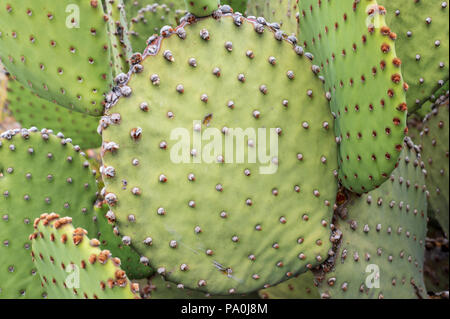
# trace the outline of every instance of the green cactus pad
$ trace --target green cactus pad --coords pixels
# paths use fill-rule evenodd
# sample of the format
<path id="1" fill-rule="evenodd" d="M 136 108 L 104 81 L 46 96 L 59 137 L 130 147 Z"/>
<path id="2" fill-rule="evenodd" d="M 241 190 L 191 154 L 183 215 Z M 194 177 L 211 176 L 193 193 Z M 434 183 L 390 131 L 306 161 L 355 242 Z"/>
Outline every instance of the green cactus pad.
<path id="1" fill-rule="evenodd" d="M 294 278 L 269 288 L 260 290 L 259 295 L 264 299 L 316 299 L 320 298 L 319 292 L 315 284 L 315 279 L 314 274 L 310 271 L 300 275 L 296 278 Z"/>
<path id="2" fill-rule="evenodd" d="M 157 0 L 159 1 L 153 0 L 123 0 L 128 21 L 131 22 L 130 20 L 138 15 L 138 12 L 145 7 L 151 6 L 156 3 L 160 5 L 165 5 L 171 9 L 185 9 L 185 3 L 180 0 Z"/>
<path id="3" fill-rule="evenodd" d="M 248 11 L 247 9 L 248 16 L 252 16 L 263 17 L 270 23 L 278 23 L 284 31 L 289 34 L 293 34 L 297 35 L 299 30 L 298 17 L 299 13 L 298 2 L 297 0 L 250 0 L 248 3 Z"/>
<path id="4" fill-rule="evenodd" d="M 247 9 L 247 5 L 248 1 L 246 0 L 222 0 L 221 2 L 220 0 L 221 5 L 228 5 L 232 8 L 234 12 L 239 12 L 243 14 L 245 14 Z"/>
<path id="5" fill-rule="evenodd" d="M 101 137 L 97 132 L 97 128 L 100 117 L 91 116 L 64 108 L 47 100 L 41 98 L 17 81 L 10 79 L 8 82 L 7 103 L 7 107 L 11 114 L 23 127 L 45 127 L 51 129 L 56 132 L 61 132 L 66 136 L 71 137 L 73 144 L 80 145 L 83 149 L 94 148 L 101 146 Z"/>
<path id="6" fill-rule="evenodd" d="M 87 231 L 81 228 L 74 229 L 71 217 L 59 218 L 58 214 L 44 214 L 35 221 L 36 232 L 31 235 L 33 260 L 41 278 L 43 287 L 47 290 L 49 299 L 132 299 L 138 297 L 139 287 L 128 280 L 125 273 L 120 267 L 120 259 L 111 256 L 111 252 L 99 249 L 99 240 L 88 238 Z"/>
<path id="7" fill-rule="evenodd" d="M 186 299 L 259 299 L 259 297 L 255 292 L 247 295 L 239 295 L 215 296 L 202 292 L 185 288 L 182 284 L 175 284 L 165 280 L 163 276 L 157 275 L 150 278 L 138 281 L 140 289 L 141 297 L 147 299 Z"/>
<path id="8" fill-rule="evenodd" d="M 146 51 L 156 53 L 146 57 L 142 63 L 143 72 L 131 75 L 131 79 L 117 91 L 126 93 L 115 106 L 107 105 L 107 115 L 117 120 L 103 130 L 104 150 L 104 164 L 113 174 L 105 175 L 106 198 L 116 216 L 120 233 L 137 251 L 150 259 L 151 266 L 172 281 L 217 295 L 232 293 L 243 294 L 287 279 L 324 260 L 330 247 L 328 226 L 331 219 L 337 186 L 336 173 L 337 155 L 331 117 L 321 83 L 311 70 L 310 60 L 294 51 L 292 44 L 274 39 L 280 35 L 238 15 L 225 14 L 221 19 L 203 19 L 193 24 L 182 24 L 171 37 L 156 41 L 160 47 L 150 46 Z M 251 130 L 240 142 L 245 154 L 241 165 L 234 155 L 216 154 L 204 162 L 207 151 L 170 135 L 180 128 L 192 141 L 208 128 L 215 128 L 220 140 L 224 136 L 235 136 L 233 129 Z M 272 128 L 273 135 L 278 135 L 279 153 L 268 156 L 266 164 L 248 163 L 248 155 L 265 144 L 263 139 L 252 138 L 251 129 Z M 187 153 L 187 163 L 173 163 L 170 156 L 182 144 Z"/>
<path id="9" fill-rule="evenodd" d="M 423 155 L 423 159 L 426 164 L 427 175 L 426 182 L 430 195 L 429 202 L 431 207 L 435 214 L 435 218 L 439 221 L 445 232 L 449 235 L 449 142 L 449 104 L 448 99 L 445 102 L 437 106 L 424 120 L 424 128 L 421 134 L 422 139 L 421 143 Z"/>
<path id="10" fill-rule="evenodd" d="M 333 258 L 334 266 L 329 273 L 325 273 L 319 287 L 322 298 L 367 298 L 406 299 L 422 297 L 427 297 L 423 279 L 423 272 L 426 230 L 427 226 L 427 194 L 422 161 L 415 151 L 416 146 L 407 138 L 408 147 L 413 149 L 404 149 L 397 167 L 392 174 L 389 180 L 378 189 L 359 197 L 354 196 L 341 211 L 342 219 L 337 222 L 336 240 L 341 240 Z"/>
<path id="11" fill-rule="evenodd" d="M 105 0 L 106 12 L 108 19 L 108 31 L 111 44 L 111 53 L 113 68 L 113 75 L 116 76 L 122 73 L 128 72 L 129 68 L 129 64 L 128 59 L 132 57 L 133 51 L 129 37 L 127 17 L 123 0 Z"/>
<path id="12" fill-rule="evenodd" d="M 0 214 L 2 218 L 0 222 L 0 233 L 1 238 L 0 255 L 4 257 L 0 258 L 0 298 L 40 298 L 44 293 L 30 257 L 30 244 L 28 236 L 33 230 L 33 220 L 43 213 L 55 211 L 62 211 L 91 232 L 95 233 L 94 215 L 92 207 L 96 191 L 95 179 L 84 157 L 77 148 L 71 145 L 68 140 L 59 138 L 47 132 L 38 133 L 33 129 L 2 132 L 0 139 Z"/>
<path id="13" fill-rule="evenodd" d="M 336 118 L 335 133 L 340 142 L 339 159 L 339 177 L 343 185 L 354 192 L 361 193 L 367 192 L 382 184 L 389 176 L 394 168 L 401 151 L 406 123 L 406 110 L 404 85 L 401 73 L 401 61 L 396 57 L 394 42 L 395 35 L 384 22 L 384 12 L 374 0 L 359 1 L 347 0 L 333 0 L 327 1 L 308 0 L 300 2 L 300 41 L 305 45 L 305 49 L 313 53 L 313 63 L 318 66 L 315 70 L 325 78 L 325 86 L 331 100 L 331 109 Z"/>
<path id="14" fill-rule="evenodd" d="M 185 0 L 186 8 L 186 10 L 190 12 L 192 14 L 197 17 L 203 17 L 211 15 L 213 12 L 217 10 L 220 4 L 220 0 Z"/>
<path id="15" fill-rule="evenodd" d="M 121 237 L 115 234 L 114 223 L 114 218 L 106 204 L 95 206 L 96 216 L 97 214 L 98 231 L 97 238 L 100 240 L 101 248 L 111 251 L 111 254 L 121 259 L 121 267 L 127 274 L 128 278 L 133 280 L 135 279 L 148 278 L 153 272 L 151 268 L 146 264 L 148 263 L 144 258 L 141 262 L 141 256 L 134 251 L 132 247 L 123 244 Z"/>
<path id="16" fill-rule="evenodd" d="M 101 115 L 103 107 L 104 94 L 110 90 L 112 81 L 112 75 L 110 67 L 110 55 L 108 34 L 101 1 L 68 0 L 54 1 L 35 0 L 31 2 L 27 0 L 0 0 L 1 15 L 0 24 L 0 56 L 3 63 L 10 73 L 17 77 L 18 81 L 42 97 L 67 108 L 94 115 Z"/>
<path id="17" fill-rule="evenodd" d="M 178 25 L 180 18 L 184 15 L 185 11 L 172 9 L 165 5 L 154 4 L 143 8 L 138 11 L 138 15 L 131 19 L 130 34 L 131 42 L 134 52 L 143 52 L 147 45 L 147 39 L 154 34 L 159 34 L 162 27 L 166 26 L 170 26 L 174 28 Z"/>
<path id="18" fill-rule="evenodd" d="M 398 37 L 396 48 L 398 55 L 404 62 L 403 75 L 410 88 L 407 95 L 407 103 L 411 112 L 415 111 L 437 90 L 449 79 L 449 13 L 448 2 L 440 0 L 379 0 L 380 4 L 385 6 L 388 12 L 386 18 L 388 25 L 397 33 Z"/>

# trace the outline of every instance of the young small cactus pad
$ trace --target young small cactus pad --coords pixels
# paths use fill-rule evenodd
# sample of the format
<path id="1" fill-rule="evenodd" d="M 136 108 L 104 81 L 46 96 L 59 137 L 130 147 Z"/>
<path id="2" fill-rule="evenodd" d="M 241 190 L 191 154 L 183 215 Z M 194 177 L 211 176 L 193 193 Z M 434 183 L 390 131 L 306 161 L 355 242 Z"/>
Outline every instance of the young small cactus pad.
<path id="1" fill-rule="evenodd" d="M 222 0 L 220 1 L 221 5 L 228 5 L 232 8 L 234 12 L 241 12 L 239 13 L 245 14 L 247 9 L 247 5 L 248 1 L 246 0 Z"/>
<path id="2" fill-rule="evenodd" d="M 401 74 L 401 60 L 396 57 L 394 42 L 396 35 L 384 22 L 385 9 L 372 0 L 355 1 L 351 0 L 332 0 L 326 1 L 304 0 L 299 3 L 300 17 L 300 40 L 308 51 L 313 53 L 314 70 L 324 77 L 327 94 L 331 101 L 331 109 L 336 119 L 335 132 L 340 143 L 339 156 L 339 177 L 343 185 L 354 192 L 362 193 L 367 192 L 382 184 L 389 176 L 395 166 L 402 147 L 402 141 L 405 133 L 407 110 L 404 91 L 406 87 Z"/>
<path id="3" fill-rule="evenodd" d="M 314 274 L 310 271 L 307 272 L 296 277 L 272 287 L 265 289 L 260 290 L 259 293 L 260 297 L 264 299 L 319 299 L 320 295 L 318 289 L 315 284 L 315 279 Z"/>
<path id="4" fill-rule="evenodd" d="M 132 247 L 124 244 L 120 236 L 114 226 L 115 218 L 114 213 L 110 210 L 106 204 L 96 204 L 95 209 L 97 217 L 98 230 L 97 237 L 100 241 L 100 247 L 103 249 L 108 250 L 115 256 L 121 259 L 121 267 L 127 274 L 128 278 L 133 280 L 136 279 L 147 278 L 153 273 L 152 269 L 148 266 L 149 260 L 145 257 L 142 258 Z"/>
<path id="5" fill-rule="evenodd" d="M 1 15 L 0 24 L 0 59 L 10 73 L 15 76 L 19 82 L 28 87 L 43 98 L 53 101 L 62 106 L 93 115 L 101 115 L 103 108 L 104 94 L 109 91 L 112 80 L 112 73 L 110 67 L 110 55 L 108 32 L 101 1 L 69 0 L 50 1 L 40 0 L 29 1 L 25 0 L 0 0 Z"/>
<path id="6" fill-rule="evenodd" d="M 282 38 L 279 31 L 270 29 L 254 21 L 245 20 L 241 15 L 224 14 L 220 19 L 206 18 L 191 24 L 184 24 L 149 47 L 142 63 L 143 71 L 134 75 L 116 91 L 124 93 L 116 105 L 107 105 L 107 116 L 120 120 L 104 128 L 103 164 L 115 173 L 105 177 L 106 199 L 117 219 L 117 226 L 124 240 L 149 259 L 152 267 L 172 281 L 217 295 L 232 293 L 243 294 L 287 279 L 323 261 L 330 247 L 329 228 L 337 186 L 336 174 L 337 156 L 331 116 L 321 82 L 311 70 L 311 62 L 299 53 L 297 46 Z M 231 142 L 232 151 L 227 153 L 222 147 L 211 149 L 213 137 L 222 144 L 224 138 Z M 250 159 L 257 149 L 265 154 L 258 162 Z"/>
<path id="7" fill-rule="evenodd" d="M 332 271 L 320 277 L 321 283 L 319 287 L 322 298 L 392 298 L 396 299 L 426 297 L 426 291 L 423 280 L 424 253 L 427 219 L 427 194 L 423 170 L 424 164 L 416 151 L 417 147 L 407 138 L 408 148 L 404 148 L 399 164 L 390 177 L 380 188 L 362 196 L 352 198 L 340 212 L 341 219 L 337 223 L 340 239 L 337 250 L 331 260 L 334 264 Z M 325 263 L 324 270 L 331 267 Z"/>
<path id="8" fill-rule="evenodd" d="M 87 237 L 87 231 L 81 228 L 75 228 L 72 224 L 72 218 L 68 217 L 59 218 L 58 214 L 44 214 L 34 221 L 36 231 L 30 237 L 32 244 L 32 257 L 42 281 L 42 285 L 48 291 L 48 299 L 131 299 L 138 297 L 139 287 L 129 281 L 125 273 L 120 267 L 120 259 L 113 257 L 109 251 L 99 249 L 99 240 Z"/>
<path id="9" fill-rule="evenodd" d="M 197 17 L 203 17 L 211 15 L 213 12 L 217 10 L 220 4 L 220 0 L 185 0 L 186 8 L 186 10 Z"/>
<path id="10" fill-rule="evenodd" d="M 30 258 L 30 243 L 27 236 L 33 231 L 33 220 L 41 214 L 58 210 L 72 217 L 80 225 L 87 228 L 90 232 L 94 233 L 95 225 L 92 220 L 94 216 L 92 206 L 95 196 L 96 187 L 94 177 L 83 155 L 79 153 L 79 148 L 71 145 L 69 140 L 55 136 L 45 129 L 40 133 L 33 129 L 23 130 L 8 131 L 0 135 L 0 216 L 0 239 L 2 243 L 0 250 L 0 298 L 40 298 L 44 293 L 37 278 L 35 268 Z"/>
<path id="11" fill-rule="evenodd" d="M 449 10 L 447 1 L 439 0 L 379 0 L 379 3 L 385 6 L 387 10 L 386 20 L 389 26 L 397 33 L 398 37 L 396 48 L 398 55 L 403 60 L 403 75 L 410 88 L 407 95 L 407 102 L 410 112 L 414 111 L 422 105 L 438 89 L 449 79 Z"/>
<path id="12" fill-rule="evenodd" d="M 17 81 L 9 78 L 6 98 L 6 105 L 12 116 L 20 123 L 22 127 L 47 127 L 51 128 L 56 132 L 60 132 L 67 136 L 72 137 L 72 143 L 79 145 L 84 149 L 101 147 L 101 137 L 97 133 L 97 128 L 100 117 L 92 116 L 67 109 L 49 101 L 41 98 Z"/>
<path id="13" fill-rule="evenodd" d="M 423 159 L 426 164 L 427 175 L 426 180 L 427 186 L 430 193 L 429 202 L 431 207 L 435 214 L 435 217 L 440 223 L 445 232 L 449 235 L 449 102 L 448 98 L 445 102 L 435 107 L 429 115 L 424 119 L 424 128 L 421 134 L 422 139 L 421 143 L 423 155 Z"/>
<path id="14" fill-rule="evenodd" d="M 293 34 L 297 35 L 299 30 L 298 18 L 299 14 L 298 1 L 296 0 L 250 0 L 248 3 L 248 8 L 247 12 L 248 16 L 264 17 L 268 23 L 275 23 L 279 24 L 282 29 L 290 35 Z"/>

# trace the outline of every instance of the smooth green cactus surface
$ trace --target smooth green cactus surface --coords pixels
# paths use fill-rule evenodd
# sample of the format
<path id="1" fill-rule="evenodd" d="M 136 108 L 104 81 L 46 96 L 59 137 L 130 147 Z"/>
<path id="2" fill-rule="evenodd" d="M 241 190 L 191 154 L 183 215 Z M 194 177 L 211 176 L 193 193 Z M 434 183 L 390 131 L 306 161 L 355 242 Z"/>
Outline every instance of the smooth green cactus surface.
<path id="1" fill-rule="evenodd" d="M 247 9 L 247 0 L 223 0 L 219 2 L 222 4 L 220 5 L 228 5 L 232 8 L 234 12 L 239 12 L 243 14 L 245 14 Z"/>
<path id="2" fill-rule="evenodd" d="M 203 17 L 211 15 L 215 10 L 217 10 L 220 4 L 220 0 L 185 0 L 186 8 L 187 12 L 188 11 L 197 17 Z"/>
<path id="3" fill-rule="evenodd" d="M 307 273 L 301 274 L 296 278 L 294 278 L 269 288 L 260 290 L 259 293 L 260 296 L 265 299 L 316 299 L 320 298 L 319 291 L 315 284 L 315 279 L 314 275 L 310 270 Z"/>
<path id="4" fill-rule="evenodd" d="M 35 221 L 36 232 L 31 235 L 32 243 L 32 254 L 35 265 L 41 278 L 43 287 L 47 290 L 49 299 L 130 299 L 137 298 L 138 286 L 130 282 L 125 273 L 120 267 L 120 259 L 113 257 L 109 251 L 100 249 L 98 240 L 94 238 L 90 239 L 87 235 L 87 231 L 81 228 L 74 228 L 71 217 L 59 218 L 58 214 L 44 214 Z"/>
<path id="5" fill-rule="evenodd" d="M 338 221 L 337 226 L 339 231 L 340 241 L 338 248 L 333 258 L 334 266 L 330 272 L 324 274 L 319 287 L 322 298 L 373 298 L 400 299 L 426 297 L 426 291 L 423 279 L 424 256 L 425 240 L 427 224 L 427 195 L 423 170 L 423 163 L 410 139 L 407 139 L 408 148 L 404 149 L 398 165 L 387 182 L 377 189 L 360 197 L 354 196 L 342 210 L 340 214 L 344 219 Z"/>
<path id="6" fill-rule="evenodd" d="M 424 120 L 424 127 L 420 137 L 422 137 L 421 144 L 423 155 L 423 159 L 426 164 L 427 175 L 426 180 L 427 186 L 430 193 L 429 202 L 436 218 L 440 223 L 445 232 L 449 235 L 449 104 L 448 99 L 445 102 L 437 106 Z"/>
<path id="7" fill-rule="evenodd" d="M 0 239 L 2 243 L 0 250 L 0 298 L 41 298 L 44 293 L 30 257 L 30 243 L 28 236 L 33 230 L 33 220 L 41 214 L 56 211 L 61 211 L 70 216 L 80 225 L 95 234 L 94 214 L 92 207 L 96 190 L 95 179 L 84 156 L 79 152 L 79 148 L 72 146 L 68 140 L 55 136 L 47 131 L 37 132 L 33 129 L 27 129 L 3 132 L 0 138 L 0 212 L 2 218 L 0 222 Z"/>
<path id="8" fill-rule="evenodd" d="M 386 19 L 388 24 L 397 35 L 396 50 L 404 65 L 403 70 L 404 79 L 410 87 L 407 94 L 407 102 L 410 113 L 418 108 L 449 79 L 449 10 L 447 1 L 437 0 L 379 0 L 380 4 L 386 7 L 387 11 Z"/>
<path id="9" fill-rule="evenodd" d="M 337 158 L 332 119 L 320 81 L 311 70 L 311 61 L 295 52 L 298 48 L 287 41 L 276 39 L 279 34 L 236 15 L 226 15 L 219 19 L 204 19 L 176 30 L 176 34 L 162 40 L 158 54 L 144 58 L 142 73 L 132 75 L 130 81 L 119 90 L 126 93 L 116 105 L 110 106 L 107 114 L 115 122 L 103 130 L 104 147 L 103 154 L 104 165 L 113 173 L 104 177 L 106 187 L 105 198 L 116 216 L 120 234 L 140 253 L 149 258 L 151 266 L 170 280 L 217 295 L 232 293 L 243 294 L 287 279 L 325 260 L 329 247 L 329 229 L 337 187 L 336 171 Z M 211 150 L 211 134 L 215 139 L 232 141 L 231 154 L 222 148 Z M 254 162 L 249 158 L 258 149 L 267 155 Z M 259 139 L 251 134 L 261 130 Z M 196 141 L 205 138 L 201 147 Z M 275 153 L 277 140 L 279 152 Z"/>
<path id="10" fill-rule="evenodd" d="M 278 23 L 283 31 L 287 32 L 289 34 L 293 34 L 297 35 L 299 30 L 298 18 L 299 14 L 299 9 L 298 5 L 297 0 L 250 0 L 248 3 L 248 7 L 247 12 L 248 16 L 264 17 L 268 23 Z"/>
<path id="11" fill-rule="evenodd" d="M 395 166 L 401 151 L 407 117 L 403 79 L 401 73 L 401 61 L 396 57 L 394 41 L 395 35 L 384 22 L 385 11 L 372 0 L 357 1 L 349 0 L 334 0 L 326 1 L 306 0 L 299 3 L 300 17 L 300 30 L 299 41 L 304 44 L 306 50 L 313 53 L 313 62 L 316 66 L 316 71 L 325 78 L 325 87 L 331 100 L 331 109 L 336 118 L 335 133 L 340 142 L 339 155 L 339 177 L 343 185 L 354 192 L 361 193 L 367 192 L 382 184 L 389 176 Z"/>
<path id="12" fill-rule="evenodd" d="M 109 48 L 108 30 L 101 2 L 97 1 L 71 0 L 54 1 L 36 0 L 32 1 L 24 0 L 0 0 L 1 11 L 0 28 L 0 57 L 2 62 L 7 69 L 18 81 L 38 94 L 43 98 L 53 101 L 64 107 L 93 115 L 100 115 L 103 110 L 104 94 L 110 90 L 112 81 L 112 74 L 110 66 L 111 54 Z"/>
<path id="13" fill-rule="evenodd" d="M 95 206 L 95 209 L 97 217 L 98 230 L 97 237 L 100 241 L 101 248 L 109 250 L 113 255 L 121 259 L 121 267 L 127 274 L 128 278 L 133 280 L 136 279 L 147 278 L 153 273 L 152 269 L 148 266 L 148 261 L 146 258 L 141 260 L 141 256 L 136 252 L 130 246 L 124 245 L 120 236 L 115 233 L 114 224 L 115 218 L 113 213 L 109 210 L 107 205 L 100 204 Z"/>
<path id="14" fill-rule="evenodd" d="M 64 108 L 47 100 L 41 98 L 34 93 L 29 89 L 13 79 L 9 79 L 7 91 L 5 96 L 6 100 L 6 107 L 22 127 L 36 127 L 52 129 L 56 133 L 61 132 L 66 136 L 72 138 L 72 143 L 80 146 L 84 149 L 101 147 L 101 137 L 97 132 L 97 128 L 100 117 L 91 116 Z"/>
<path id="15" fill-rule="evenodd" d="M 130 33 L 130 37 L 133 49 L 136 52 L 143 52 L 147 45 L 147 41 L 149 37 L 155 34 L 159 35 L 161 28 L 165 26 L 170 26 L 174 28 L 178 25 L 180 18 L 184 15 L 185 11 L 172 9 L 166 5 L 162 5 L 154 4 L 155 5 L 150 5 L 139 10 L 137 15 L 131 20 Z"/>

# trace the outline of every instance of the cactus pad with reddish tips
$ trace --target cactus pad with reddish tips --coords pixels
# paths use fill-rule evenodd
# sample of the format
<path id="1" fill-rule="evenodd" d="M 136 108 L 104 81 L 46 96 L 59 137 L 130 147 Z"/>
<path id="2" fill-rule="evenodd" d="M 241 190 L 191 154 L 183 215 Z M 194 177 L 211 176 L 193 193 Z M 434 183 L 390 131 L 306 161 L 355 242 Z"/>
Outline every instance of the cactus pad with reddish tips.
<path id="1" fill-rule="evenodd" d="M 1 11 L 0 28 L 0 58 L 7 69 L 24 86 L 29 87 L 43 98 L 53 101 L 62 106 L 93 115 L 101 115 L 103 107 L 104 94 L 109 91 L 112 80 L 110 61 L 109 39 L 101 1 L 68 0 L 56 1 L 0 0 Z"/>
<path id="2" fill-rule="evenodd" d="M 25 130 L 8 131 L 1 134 L 0 143 L 0 211 L 0 233 L 1 238 L 0 255 L 5 257 L 0 259 L 0 298 L 41 298 L 43 291 L 37 278 L 34 266 L 30 258 L 30 243 L 27 235 L 32 232 L 33 220 L 41 214 L 58 210 L 70 216 L 81 225 L 87 228 L 90 232 L 95 233 L 95 225 L 92 220 L 94 216 L 92 206 L 95 196 L 96 189 L 95 180 L 84 156 L 66 140 L 57 137 L 47 132 L 41 133 Z"/>
<path id="3" fill-rule="evenodd" d="M 184 15 L 185 11 L 172 9 L 165 5 L 154 4 L 143 8 L 138 11 L 138 15 L 132 18 L 130 24 L 130 38 L 134 53 L 135 52 L 143 52 L 147 45 L 147 41 L 151 36 L 155 34 L 159 35 L 161 28 L 165 26 L 170 26 L 174 28 L 178 25 L 180 18 Z"/>
<path id="4" fill-rule="evenodd" d="M 117 91 L 125 92 L 116 105 L 108 106 L 107 116 L 120 120 L 103 130 L 104 148 L 104 164 L 113 174 L 105 175 L 106 199 L 115 215 L 120 233 L 140 253 L 149 258 L 151 266 L 170 280 L 217 295 L 232 293 L 243 294 L 287 279 L 323 261 L 330 247 L 329 229 L 337 187 L 336 172 L 337 155 L 331 116 L 321 83 L 312 71 L 310 60 L 296 53 L 289 41 L 275 39 L 280 34 L 236 15 L 225 15 L 220 19 L 204 19 L 176 30 L 176 34 L 162 40 L 158 54 L 144 58 L 142 73 L 132 75 L 130 80 Z M 208 131 L 213 128 L 219 140 L 237 135 L 240 128 L 247 135 L 232 141 L 233 154 L 218 150 L 215 154 L 192 143 Z M 266 154 L 266 159 L 259 157 L 265 164 L 249 161 L 248 156 L 258 149 Z M 177 163 L 180 145 L 187 162 Z M 179 132 L 186 133 L 190 141 L 180 140 Z M 260 138 L 251 136 L 261 128 Z M 135 220 L 130 223 L 128 215 L 135 215 Z M 236 157 L 235 147 L 244 158 Z"/>
<path id="5" fill-rule="evenodd" d="M 109 251 L 100 249 L 98 240 L 94 238 L 89 238 L 86 231 L 81 228 L 73 228 L 71 217 L 58 218 L 58 215 L 44 214 L 34 222 L 36 231 L 30 236 L 32 243 L 32 256 L 42 282 L 43 287 L 47 290 L 49 299 L 130 299 L 137 298 L 138 286 L 131 283 L 124 272 L 120 267 L 120 259 L 113 257 Z"/>
<path id="6" fill-rule="evenodd" d="M 10 79 L 8 82 L 7 101 L 6 105 L 12 116 L 24 127 L 45 127 L 51 129 L 55 132 L 61 132 L 66 136 L 72 138 L 73 144 L 80 145 L 83 149 L 101 147 L 101 137 L 97 132 L 97 128 L 100 117 L 91 116 L 64 108 L 47 100 L 41 98 L 17 81 Z"/>
<path id="7" fill-rule="evenodd" d="M 341 218 L 337 223 L 337 227 L 342 233 L 338 248 L 333 258 L 334 268 L 323 276 L 319 287 L 322 298 L 375 298 L 397 299 L 427 297 L 423 279 L 423 274 L 426 230 L 427 226 L 427 206 L 425 180 L 422 170 L 423 163 L 415 150 L 408 147 L 418 148 L 407 138 L 408 148 L 405 147 L 400 159 L 399 165 L 393 172 L 389 180 L 384 183 L 381 187 L 362 196 L 351 198 L 341 212 Z"/>
<path id="8" fill-rule="evenodd" d="M 259 290 L 259 296 L 264 299 L 316 299 L 320 298 L 320 294 L 315 284 L 315 279 L 314 275 L 310 270 L 307 273 L 301 274 L 297 277 L 284 282 L 272 287 L 265 289 Z"/>
<path id="9" fill-rule="evenodd" d="M 396 50 L 398 55 L 403 60 L 403 77 L 410 87 L 407 94 L 407 103 L 411 112 L 417 109 L 449 79 L 449 11 L 448 2 L 440 0 L 379 0 L 380 4 L 385 6 L 387 10 L 386 20 L 388 24 L 397 34 Z"/>
<path id="10" fill-rule="evenodd" d="M 211 15 L 213 12 L 217 10 L 220 4 L 220 0 L 185 0 L 186 8 L 186 10 L 197 17 L 203 17 Z"/>
<path id="11" fill-rule="evenodd" d="M 435 218 L 439 221 L 446 233 L 449 234 L 449 103 L 448 98 L 444 103 L 437 105 L 429 115 L 427 115 L 424 121 L 424 128 L 421 134 L 422 139 L 421 143 L 423 154 L 423 159 L 426 164 L 427 175 L 426 180 L 427 186 L 430 193 L 429 203 L 435 214 Z"/>
<path id="12" fill-rule="evenodd" d="M 384 12 L 374 0 L 355 1 L 351 0 L 332 0 L 326 1 L 306 0 L 300 2 L 300 30 L 299 41 L 305 45 L 305 49 L 313 53 L 312 59 L 316 70 L 325 79 L 325 87 L 331 100 L 331 109 L 336 118 L 335 133 L 340 142 L 339 157 L 339 176 L 344 186 L 357 193 L 368 192 L 381 184 L 387 179 L 394 168 L 401 151 L 406 123 L 406 109 L 404 87 L 401 72 L 401 61 L 396 57 L 394 43 L 395 35 L 384 22 Z"/>
<path id="13" fill-rule="evenodd" d="M 266 19 L 267 23 L 276 23 L 280 25 L 281 29 L 289 35 L 293 34 L 297 35 L 299 30 L 298 19 L 299 12 L 297 0 L 250 0 L 248 3 L 248 8 L 247 12 L 248 16 L 262 17 Z"/>
<path id="14" fill-rule="evenodd" d="M 147 278 L 152 274 L 152 270 L 148 265 L 147 259 L 141 259 L 141 256 L 131 247 L 124 244 L 121 237 L 115 233 L 114 224 L 114 216 L 112 212 L 110 212 L 107 205 L 102 205 L 100 208 L 97 204 L 95 208 L 97 219 L 98 229 L 97 238 L 100 240 L 101 248 L 109 250 L 115 256 L 121 259 L 121 267 L 127 274 L 128 278 L 135 279 Z"/>

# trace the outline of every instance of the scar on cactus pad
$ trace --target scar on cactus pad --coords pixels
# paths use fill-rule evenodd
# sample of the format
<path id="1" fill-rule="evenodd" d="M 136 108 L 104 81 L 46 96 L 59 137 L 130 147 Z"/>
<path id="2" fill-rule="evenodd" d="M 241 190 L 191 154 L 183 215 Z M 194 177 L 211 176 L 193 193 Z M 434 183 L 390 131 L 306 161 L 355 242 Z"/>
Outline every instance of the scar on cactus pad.
<path id="1" fill-rule="evenodd" d="M 71 217 L 59 218 L 58 214 L 52 213 L 42 215 L 34 221 L 35 232 L 30 235 L 32 242 L 32 257 L 42 281 L 42 285 L 48 292 L 48 298 L 53 299 L 127 299 L 138 298 L 139 286 L 129 281 L 125 273 L 120 267 L 121 262 L 119 258 L 114 257 L 108 250 L 101 250 L 99 240 L 88 237 L 88 232 L 82 228 L 74 228 Z"/>
<path id="2" fill-rule="evenodd" d="M 311 62 L 294 42 L 284 39 L 281 32 L 234 14 L 224 14 L 221 19 L 203 19 L 191 24 L 185 23 L 147 49 L 154 54 L 144 57 L 141 73 L 129 75 L 116 91 L 125 93 L 115 105 L 107 105 L 107 116 L 115 120 L 102 127 L 104 165 L 115 173 L 105 177 L 105 198 L 115 215 L 118 229 L 124 241 L 150 260 L 151 267 L 171 281 L 214 294 L 242 294 L 275 284 L 307 270 L 325 259 L 330 248 L 329 229 L 337 187 L 336 170 L 337 157 L 332 118 L 321 82 L 311 70 Z M 176 142 L 170 139 L 171 131 L 185 127 L 188 138 L 199 137 L 206 128 L 215 128 L 219 139 L 232 134 L 234 128 L 272 128 L 280 150 L 279 155 L 271 155 L 265 165 L 274 170 L 274 174 L 260 174 L 260 165 L 252 163 L 234 163 L 234 155 L 215 154 L 212 163 L 173 163 L 170 157 L 172 150 L 181 145 L 189 157 L 200 159 L 208 152 L 194 146 L 188 141 Z M 245 159 L 253 151 L 268 144 L 265 137 L 258 140 L 250 135 L 241 140 Z"/>
<path id="3" fill-rule="evenodd" d="M 401 61 L 395 54 L 395 41 L 396 35 L 384 22 L 385 9 L 372 0 L 357 1 L 349 0 L 334 0 L 326 1 L 304 0 L 299 3 L 300 17 L 300 27 L 299 40 L 307 50 L 314 54 L 313 61 L 316 70 L 325 80 L 325 88 L 331 101 L 331 109 L 336 119 L 335 132 L 339 144 L 339 178 L 343 185 L 354 192 L 361 193 L 367 192 L 379 186 L 387 179 L 394 168 L 402 149 L 402 142 L 406 132 L 407 107 L 405 101 L 405 91 L 407 87 L 401 75 Z"/>
<path id="4" fill-rule="evenodd" d="M 4 132 L 0 136 L 0 211 L 2 218 L 0 222 L 0 231 L 2 244 L 0 248 L 0 254 L 9 258 L 0 258 L 0 298 L 40 298 L 46 295 L 45 290 L 41 287 L 35 267 L 30 258 L 31 244 L 27 237 L 33 230 L 33 219 L 46 212 L 59 211 L 72 217 L 81 226 L 94 233 L 96 227 L 93 221 L 94 216 L 92 206 L 95 199 L 96 188 L 94 175 L 79 147 L 71 145 L 70 140 L 53 135 L 49 130 L 38 131 L 32 128 Z"/>

